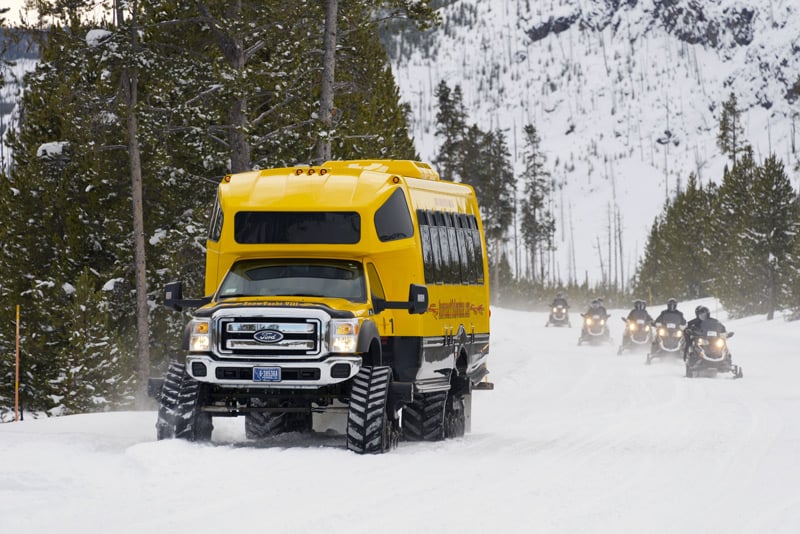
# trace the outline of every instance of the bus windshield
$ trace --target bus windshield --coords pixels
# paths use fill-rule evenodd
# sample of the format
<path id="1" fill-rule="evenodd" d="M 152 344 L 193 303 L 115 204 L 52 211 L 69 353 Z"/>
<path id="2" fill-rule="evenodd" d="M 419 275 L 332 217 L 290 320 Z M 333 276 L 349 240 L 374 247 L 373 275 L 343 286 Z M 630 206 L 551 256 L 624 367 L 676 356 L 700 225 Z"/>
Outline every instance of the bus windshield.
<path id="1" fill-rule="evenodd" d="M 366 302 L 366 288 L 362 265 L 358 262 L 334 260 L 246 260 L 235 263 L 223 281 L 217 294 L 217 299 L 247 296 L 279 296 L 341 298 L 355 302 Z"/>

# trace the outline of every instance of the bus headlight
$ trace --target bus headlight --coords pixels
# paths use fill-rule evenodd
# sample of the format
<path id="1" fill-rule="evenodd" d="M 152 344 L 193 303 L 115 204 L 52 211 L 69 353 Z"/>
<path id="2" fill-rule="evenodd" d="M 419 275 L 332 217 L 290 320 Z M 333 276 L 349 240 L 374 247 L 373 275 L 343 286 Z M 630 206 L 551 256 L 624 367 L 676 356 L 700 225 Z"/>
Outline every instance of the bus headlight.
<path id="1" fill-rule="evenodd" d="M 189 347 L 191 352 L 208 352 L 210 349 L 210 343 L 209 320 L 193 320 L 190 324 L 190 340 Z"/>
<path id="2" fill-rule="evenodd" d="M 359 323 L 357 319 L 332 319 L 329 325 L 329 348 L 332 353 L 356 353 L 359 328 Z"/>

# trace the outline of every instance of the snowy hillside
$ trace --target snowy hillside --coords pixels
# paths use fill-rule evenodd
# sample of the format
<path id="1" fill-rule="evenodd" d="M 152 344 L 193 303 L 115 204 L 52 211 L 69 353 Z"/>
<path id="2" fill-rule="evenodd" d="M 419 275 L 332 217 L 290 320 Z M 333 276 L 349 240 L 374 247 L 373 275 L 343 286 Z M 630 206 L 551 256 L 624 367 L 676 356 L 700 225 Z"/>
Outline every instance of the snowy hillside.
<path id="1" fill-rule="evenodd" d="M 796 356 L 800 333 L 793 323 L 752 318 L 726 323 L 737 334 L 730 342 L 735 362 L 743 366 L 744 378 L 684 378 L 682 361 L 661 361 L 646 367 L 643 354 L 616 355 L 616 346 L 577 346 L 578 328 L 544 328 L 545 314 L 493 308 L 491 366 L 495 392 L 475 392 L 472 433 L 463 438 L 436 443 L 401 443 L 398 449 L 381 456 L 359 456 L 345 450 L 344 436 L 334 429 L 310 435 L 290 434 L 262 443 L 245 441 L 242 419 L 216 419 L 212 444 L 195 444 L 179 441 L 155 441 L 155 412 L 106 413 L 0 424 L 0 523 L 4 531 L 31 534 L 140 534 L 144 532 L 273 532 L 345 534 L 431 532 L 444 534 L 502 532 L 794 533 L 800 531 L 800 397 L 796 386 L 800 365 Z M 622 330 L 621 311 L 612 311 L 613 333 L 618 342 Z M 681 308 L 690 312 L 695 303 L 685 303 Z"/>
<path id="2" fill-rule="evenodd" d="M 23 76 L 35 68 L 37 61 L 37 52 L 29 47 L 30 43 L 26 40 L 18 44 L 12 42 L 8 43 L 9 49 L 3 55 L 3 60 L 7 62 L 0 66 L 4 82 L 0 85 L 0 168 L 6 171 L 12 159 L 10 151 L 5 142 L 5 136 L 8 131 L 15 129 L 18 123 L 20 111 L 19 104 L 23 87 Z M 0 39 L 4 39 L 4 32 L 10 31 L 0 27 Z"/>
<path id="3" fill-rule="evenodd" d="M 800 73 L 800 5 L 794 0 L 763 0 L 755 3 L 738 0 L 455 0 L 442 9 L 443 26 L 420 42 L 401 36 L 389 47 L 402 97 L 412 106 L 414 135 L 423 159 L 432 160 L 439 145 L 433 136 L 436 111 L 435 89 L 440 80 L 461 85 L 470 119 L 484 129 L 499 128 L 506 131 L 512 153 L 521 159 L 521 128 L 528 122 L 538 127 L 552 174 L 562 190 L 556 193 L 554 210 L 559 227 L 558 273 L 562 279 L 599 280 L 598 239 L 607 264 L 608 219 L 618 207 L 622 215 L 625 277 L 632 274 L 654 217 L 662 208 L 665 197 L 695 172 L 703 182 L 720 180 L 725 160 L 718 152 L 716 138 L 721 103 L 734 91 L 743 110 L 747 137 L 760 159 L 773 152 L 790 165 L 797 160 L 795 128 L 800 102 L 786 100 Z M 800 183 L 796 174 L 791 178 L 796 188 Z"/>

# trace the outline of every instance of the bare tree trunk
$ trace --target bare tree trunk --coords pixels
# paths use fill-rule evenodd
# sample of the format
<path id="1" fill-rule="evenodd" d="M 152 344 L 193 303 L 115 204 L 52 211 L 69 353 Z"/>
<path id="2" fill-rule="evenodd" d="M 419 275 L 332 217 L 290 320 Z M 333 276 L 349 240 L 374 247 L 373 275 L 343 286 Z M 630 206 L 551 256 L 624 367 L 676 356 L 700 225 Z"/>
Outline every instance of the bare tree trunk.
<path id="1" fill-rule="evenodd" d="M 251 169 L 250 156 L 250 147 L 246 135 L 246 121 L 247 97 L 243 96 L 235 99 L 231 104 L 228 114 L 228 119 L 230 127 L 229 132 L 229 145 L 231 172 L 235 173 L 247 171 Z"/>
<path id="2" fill-rule="evenodd" d="M 619 210 L 617 207 L 616 219 L 617 217 L 617 236 L 619 260 L 620 286 L 620 292 L 625 293 L 625 287 L 624 265 L 623 244 L 622 218 Z"/>
<path id="3" fill-rule="evenodd" d="M 596 244 L 600 265 L 601 273 L 601 277 L 603 284 L 603 288 L 607 287 L 607 282 L 602 254 L 602 249 L 601 244 L 599 239 L 599 235 L 595 237 L 597 242 Z"/>
<path id="4" fill-rule="evenodd" d="M 145 236 L 143 218 L 143 193 L 141 160 L 138 139 L 138 119 L 136 113 L 138 101 L 138 74 L 135 67 L 124 67 L 122 78 L 123 88 L 125 95 L 128 114 L 127 119 L 128 147 L 132 188 L 132 200 L 134 231 L 134 252 L 136 299 L 137 339 L 137 367 L 139 382 L 136 392 L 136 408 L 143 409 L 147 404 L 146 386 L 150 371 L 149 334 L 149 310 L 147 300 L 147 288 L 145 246 L 144 242 Z M 136 56 L 138 44 L 136 17 L 138 6 L 137 0 L 133 0 L 131 7 L 132 11 L 131 30 L 131 44 L 132 58 Z M 121 6 L 117 5 L 117 16 L 120 23 L 124 20 Z"/>
<path id="5" fill-rule="evenodd" d="M 228 110 L 228 136 L 230 160 L 230 169 L 232 173 L 243 172 L 251 169 L 251 151 L 247 136 L 248 125 L 247 120 L 248 97 L 243 95 L 233 99 Z M 217 24 L 209 9 L 204 2 L 198 2 L 198 8 L 202 16 L 208 20 L 215 38 L 216 43 L 226 61 L 238 74 L 244 70 L 247 60 L 243 41 L 240 36 L 224 33 L 221 26 Z M 242 10 L 241 1 L 229 3 L 227 16 L 234 18 L 242 19 Z"/>
<path id="6" fill-rule="evenodd" d="M 317 163 L 322 163 L 331 159 L 331 152 L 330 129 L 333 115 L 334 103 L 335 55 L 337 43 L 337 26 L 338 0 L 326 0 L 326 8 L 324 38 L 323 44 L 324 48 L 320 103 L 320 121 L 322 128 L 317 147 Z"/>
<path id="7" fill-rule="evenodd" d="M 777 279 L 777 275 L 774 269 L 770 268 L 769 296 L 768 311 L 767 316 L 767 320 L 773 320 L 775 311 L 777 307 L 778 286 Z"/>

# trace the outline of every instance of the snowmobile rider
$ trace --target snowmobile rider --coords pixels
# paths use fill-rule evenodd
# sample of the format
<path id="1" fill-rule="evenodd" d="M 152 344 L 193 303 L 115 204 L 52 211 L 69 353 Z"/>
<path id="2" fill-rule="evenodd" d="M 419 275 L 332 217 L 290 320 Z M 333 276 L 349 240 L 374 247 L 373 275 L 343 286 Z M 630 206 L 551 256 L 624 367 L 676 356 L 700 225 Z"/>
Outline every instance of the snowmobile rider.
<path id="1" fill-rule="evenodd" d="M 693 338 L 704 333 L 707 329 L 702 326 L 705 322 L 707 324 L 712 322 L 714 329 L 719 332 L 726 332 L 724 325 L 716 319 L 710 316 L 710 310 L 705 306 L 701 305 L 696 307 L 695 312 L 696 317 L 688 322 L 686 329 L 684 331 L 685 344 L 684 351 L 684 362 L 687 359 Z"/>
<path id="2" fill-rule="evenodd" d="M 551 304 L 551 308 L 553 308 L 558 306 L 562 306 L 565 308 L 569 308 L 567 301 L 562 292 L 558 292 L 556 296 L 553 300 Z"/>
<path id="3" fill-rule="evenodd" d="M 677 309 L 677 301 L 674 297 L 667 300 L 667 308 L 661 311 L 660 313 L 654 321 L 654 325 L 660 325 L 664 326 L 669 323 L 673 323 L 677 326 L 686 325 L 686 320 L 682 312 Z M 651 352 L 656 352 L 658 348 L 658 341 L 654 336 L 653 345 Z"/>
<path id="4" fill-rule="evenodd" d="M 634 307 L 629 313 L 627 317 L 628 322 L 634 322 L 634 323 L 638 320 L 645 320 L 648 325 L 653 323 L 653 319 L 646 310 L 646 302 L 640 299 L 634 300 Z"/>
<path id="5" fill-rule="evenodd" d="M 591 304 L 585 315 L 598 315 L 604 318 L 608 317 L 607 311 L 603 305 L 601 299 L 594 299 Z"/>
<path id="6" fill-rule="evenodd" d="M 686 320 L 682 312 L 677 309 L 677 300 L 674 298 L 670 298 L 667 302 L 667 309 L 662 310 L 654 322 L 663 324 L 674 323 L 677 325 L 686 325 Z"/>
<path id="7" fill-rule="evenodd" d="M 627 317 L 626 325 L 637 324 L 639 320 L 645 321 L 643 324 L 648 326 L 653 323 L 653 319 L 646 310 L 646 302 L 640 299 L 634 300 L 634 308 L 629 313 Z M 618 350 L 618 354 L 621 354 L 623 350 L 631 344 L 631 332 L 628 326 L 626 326 L 623 336 L 621 345 Z"/>
<path id="8" fill-rule="evenodd" d="M 608 338 L 609 333 L 605 322 L 608 318 L 608 314 L 600 299 L 594 299 L 586 313 L 581 315 L 584 319 L 582 326 L 581 335 L 579 341 L 579 345 L 581 341 L 591 339 L 592 337 L 589 333 L 587 321 L 591 324 L 590 318 L 596 316 L 600 318 L 601 320 L 600 324 L 603 325 L 604 338 Z"/>

